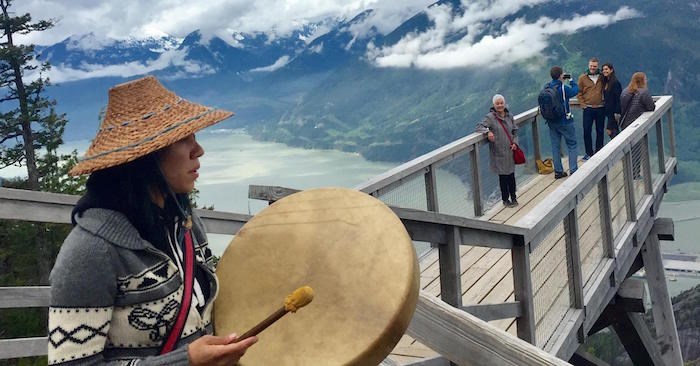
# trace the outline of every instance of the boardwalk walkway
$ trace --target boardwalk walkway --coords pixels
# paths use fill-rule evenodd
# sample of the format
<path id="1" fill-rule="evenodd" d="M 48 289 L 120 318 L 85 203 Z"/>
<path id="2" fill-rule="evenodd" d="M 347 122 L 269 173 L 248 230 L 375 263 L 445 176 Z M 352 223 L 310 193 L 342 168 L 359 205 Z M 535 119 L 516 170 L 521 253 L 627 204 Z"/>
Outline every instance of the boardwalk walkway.
<path id="1" fill-rule="evenodd" d="M 656 97 L 656 111 L 643 114 L 590 160 L 580 163 L 579 171 L 566 179 L 554 180 L 552 175 L 538 175 L 518 189 L 519 207 L 508 208 L 492 203 L 493 177 L 487 170 L 487 143 L 482 134 L 471 134 L 382 174 L 356 189 L 383 199 L 400 218 L 414 241 L 431 242 L 432 246 L 421 258 L 421 290 L 415 315 L 406 333 L 384 364 L 442 366 L 449 360 L 457 364 L 490 365 L 561 365 L 570 360 L 587 336 L 610 325 L 629 336 L 622 340 L 630 355 L 643 363 L 682 365 L 675 322 L 663 270 L 658 238 L 672 236 L 672 221 L 657 217 L 659 206 L 677 167 L 671 96 Z M 68 223 L 69 213 L 78 197 L 0 188 L 0 219 Z M 630 275 L 645 268 L 657 338 L 652 338 L 639 315 L 614 306 L 614 300 Z M 539 148 L 544 134 L 536 107 L 515 117 L 522 133 L 520 140 L 532 161 L 544 157 Z M 48 287 L 30 288 L 0 288 L 0 308 L 47 307 Z M 47 337 L 0 340 L 0 360 L 45 354 Z M 235 234 L 250 216 L 204 210 L 199 212 L 210 233 Z M 446 179 L 462 188 L 459 192 L 447 190 Z"/>

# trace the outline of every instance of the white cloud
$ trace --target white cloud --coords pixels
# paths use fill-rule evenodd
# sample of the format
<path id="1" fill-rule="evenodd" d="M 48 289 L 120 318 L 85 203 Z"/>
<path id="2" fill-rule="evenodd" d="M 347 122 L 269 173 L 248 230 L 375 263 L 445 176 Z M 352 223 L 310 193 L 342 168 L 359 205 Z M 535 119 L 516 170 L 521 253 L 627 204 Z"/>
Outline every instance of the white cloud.
<path id="1" fill-rule="evenodd" d="M 289 62 L 290 58 L 290 57 L 286 55 L 281 57 L 277 60 L 271 65 L 268 66 L 255 68 L 250 70 L 252 72 L 271 72 L 276 70 L 284 66 Z"/>
<path id="2" fill-rule="evenodd" d="M 58 83 L 100 77 L 122 77 L 126 78 L 136 75 L 141 75 L 164 69 L 170 66 L 177 66 L 184 72 L 180 76 L 188 75 L 188 77 L 205 75 L 216 73 L 215 69 L 208 65 L 184 59 L 188 51 L 185 50 L 170 50 L 162 53 L 157 59 L 143 63 L 135 61 L 116 65 L 81 64 L 79 69 L 73 68 L 62 65 L 52 65 L 52 68 L 43 75 L 48 76 L 52 82 Z M 178 78 L 177 73 L 167 78 Z M 30 79 L 34 77 L 33 75 L 26 75 Z"/>
<path id="3" fill-rule="evenodd" d="M 15 2 L 10 10 L 18 14 L 29 12 L 34 20 L 47 19 L 59 19 L 56 26 L 50 30 L 19 37 L 19 41 L 47 45 L 54 44 L 72 35 L 93 32 L 97 36 L 118 39 L 153 37 L 166 34 L 181 38 L 198 28 L 205 38 L 227 32 L 229 36 L 235 32 L 264 32 L 269 34 L 283 36 L 306 25 L 330 18 L 346 19 L 353 17 L 365 9 L 374 8 L 378 10 L 369 23 L 382 30 L 391 30 L 414 10 L 429 5 L 432 0 L 211 0 L 204 2 L 185 0 L 161 0 L 139 1 L 107 0 L 98 1 L 90 0 L 23 0 Z M 224 39 L 228 42 L 234 39 Z"/>
<path id="4" fill-rule="evenodd" d="M 637 11 L 628 7 L 623 7 L 613 14 L 595 12 L 584 15 L 576 15 L 568 19 L 552 19 L 545 16 L 530 24 L 521 18 L 504 24 L 500 34 L 486 35 L 477 41 L 473 38 L 483 26 L 483 21 L 494 18 L 501 18 L 516 12 L 523 6 L 530 6 L 542 1 L 537 0 L 508 2 L 504 0 L 488 5 L 483 1 L 468 5 L 463 16 L 453 16 L 448 6 L 438 6 L 428 9 L 428 15 L 434 23 L 433 27 L 422 33 L 411 33 L 392 46 L 384 48 L 370 47 L 366 57 L 380 67 L 414 67 L 426 69 L 441 69 L 476 66 L 498 66 L 524 60 L 540 54 L 548 45 L 549 37 L 558 34 L 570 34 L 586 28 L 606 26 L 623 20 L 641 16 Z M 466 28 L 469 33 L 456 42 L 447 42 L 448 36 Z M 481 7 L 487 5 L 492 8 Z M 499 6 L 495 3 L 504 3 Z"/>

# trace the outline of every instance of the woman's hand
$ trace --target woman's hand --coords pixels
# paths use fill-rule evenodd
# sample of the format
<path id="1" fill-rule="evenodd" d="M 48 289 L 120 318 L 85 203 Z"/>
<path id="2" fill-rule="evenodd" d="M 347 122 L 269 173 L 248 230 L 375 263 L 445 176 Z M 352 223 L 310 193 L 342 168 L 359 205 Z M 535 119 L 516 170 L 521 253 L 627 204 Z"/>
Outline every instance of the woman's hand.
<path id="1" fill-rule="evenodd" d="M 493 133 L 494 132 L 489 131 L 487 134 L 487 137 L 490 142 L 494 142 L 495 141 L 495 137 Z"/>
<path id="2" fill-rule="evenodd" d="M 224 337 L 207 335 L 203 336 L 188 345 L 188 356 L 190 365 L 194 366 L 203 365 L 231 365 L 237 363 L 244 354 L 248 348 L 258 341 L 258 338 L 254 336 L 238 342 L 236 333 Z"/>
<path id="3" fill-rule="evenodd" d="M 515 151 L 517 148 L 517 144 L 513 143 L 510 145 L 511 150 Z"/>

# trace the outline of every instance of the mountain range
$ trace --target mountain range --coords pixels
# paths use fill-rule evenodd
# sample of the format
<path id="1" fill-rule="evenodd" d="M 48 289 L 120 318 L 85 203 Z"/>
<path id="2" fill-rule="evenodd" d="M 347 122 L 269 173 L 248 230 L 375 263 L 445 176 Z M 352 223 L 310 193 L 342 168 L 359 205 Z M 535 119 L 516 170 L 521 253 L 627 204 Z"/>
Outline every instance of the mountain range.
<path id="1" fill-rule="evenodd" d="M 692 122 L 700 110 L 698 100 L 700 49 L 700 26 L 694 20 L 700 16 L 700 5 L 694 0 L 649 1 L 614 0 L 602 3 L 578 0 L 536 1 L 515 11 L 494 12 L 490 18 L 473 5 L 465 6 L 458 0 L 442 0 L 414 15 L 386 34 L 367 24 L 376 13 L 370 8 L 349 19 L 329 19 L 305 26 L 288 35 L 234 33 L 226 39 L 205 36 L 196 30 L 182 39 L 168 37 L 133 40 L 103 40 L 92 34 L 76 35 L 51 46 L 37 47 L 40 57 L 53 65 L 51 96 L 58 101 L 58 110 L 67 114 L 69 120 L 65 140 L 89 139 L 97 128 L 99 111 L 106 105 L 108 87 L 146 73 L 157 75 L 164 84 L 187 99 L 236 111 L 236 116 L 221 127 L 244 127 L 254 137 L 309 148 L 329 148 L 357 152 L 372 160 L 404 161 L 472 132 L 475 124 L 488 110 L 493 93 L 505 94 L 510 108 L 516 113 L 535 106 L 537 93 L 548 77 L 549 66 L 559 64 L 576 75 L 584 71 L 589 57 L 596 56 L 603 62 L 612 61 L 624 87 L 635 70 L 646 71 L 652 94 L 674 94 L 679 157 L 689 169 L 679 175 L 680 180 L 700 180 L 700 127 Z M 518 59 L 518 48 L 537 48 L 540 37 L 526 37 L 512 48 L 493 57 L 486 52 L 478 55 L 491 61 L 485 64 L 472 54 L 438 53 L 433 58 L 437 64 L 460 63 L 459 57 L 477 60 L 459 67 L 422 67 L 416 58 L 409 67 L 379 67 L 382 60 L 395 60 L 399 52 L 384 58 L 388 51 L 399 50 L 442 26 L 440 14 L 457 19 L 478 19 L 463 27 L 451 27 L 442 35 L 442 50 L 452 50 L 465 42 L 489 44 L 508 38 L 517 26 L 555 27 L 580 21 L 587 14 L 607 15 L 625 13 L 619 9 L 630 9 L 635 15 L 600 25 L 548 33 L 543 50 Z"/>

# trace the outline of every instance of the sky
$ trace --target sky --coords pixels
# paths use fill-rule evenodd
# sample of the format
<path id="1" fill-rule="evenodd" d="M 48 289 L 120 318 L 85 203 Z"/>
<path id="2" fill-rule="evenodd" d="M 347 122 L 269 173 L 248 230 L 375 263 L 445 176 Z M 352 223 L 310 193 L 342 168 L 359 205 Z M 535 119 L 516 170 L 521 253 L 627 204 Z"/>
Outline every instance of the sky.
<path id="1" fill-rule="evenodd" d="M 366 51 L 366 60 L 377 67 L 435 69 L 487 66 L 492 67 L 523 61 L 542 54 L 554 37 L 594 27 L 603 27 L 630 19 L 644 16 L 632 7 L 622 6 L 610 13 L 593 10 L 587 13 L 575 13 L 565 19 L 555 19 L 543 16 L 536 20 L 519 18 L 508 21 L 494 34 L 479 36 L 490 20 L 510 16 L 525 8 L 557 0 L 462 0 L 463 15 L 453 12 L 448 5 L 430 6 L 435 0 L 211 0 L 204 1 L 166 0 L 138 1 L 134 0 L 15 0 L 12 9 L 18 13 L 30 12 L 34 19 L 56 19 L 56 27 L 44 32 L 36 32 L 18 40 L 43 45 L 50 45 L 72 36 L 92 33 L 92 37 L 84 37 L 78 44 L 86 49 L 100 47 L 118 39 L 170 36 L 182 38 L 198 28 L 205 40 L 217 36 L 235 46 L 237 42 L 235 33 L 263 32 L 273 37 L 283 37 L 306 24 L 321 22 L 328 19 L 349 19 L 369 8 L 375 11 L 362 23 L 353 25 L 349 30 L 356 37 L 364 37 L 374 28 L 385 35 L 420 11 L 425 11 L 435 25 L 425 32 L 409 34 L 392 46 L 370 45 Z M 127 77 L 159 70 L 173 64 L 191 72 L 203 74 L 217 72 L 206 65 L 192 64 L 185 60 L 185 52 L 171 49 L 155 60 L 118 65 L 84 65 L 78 70 L 54 64 L 51 79 L 58 82 L 102 76 L 118 76 Z M 256 68 L 252 72 L 270 72 L 284 66 L 294 55 L 282 56 L 273 64 Z M 329 30 L 320 24 L 316 37 Z M 455 40 L 454 33 L 464 34 Z"/>

